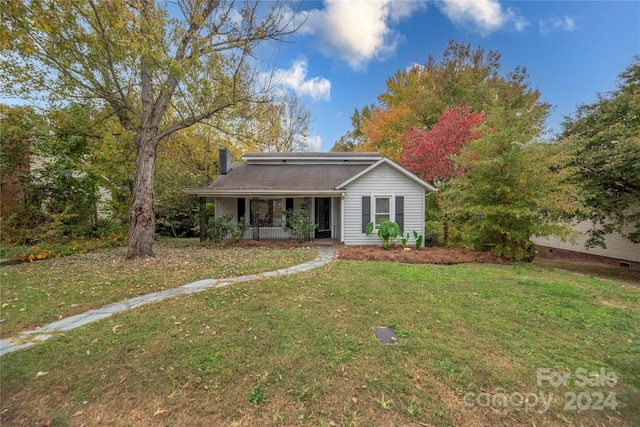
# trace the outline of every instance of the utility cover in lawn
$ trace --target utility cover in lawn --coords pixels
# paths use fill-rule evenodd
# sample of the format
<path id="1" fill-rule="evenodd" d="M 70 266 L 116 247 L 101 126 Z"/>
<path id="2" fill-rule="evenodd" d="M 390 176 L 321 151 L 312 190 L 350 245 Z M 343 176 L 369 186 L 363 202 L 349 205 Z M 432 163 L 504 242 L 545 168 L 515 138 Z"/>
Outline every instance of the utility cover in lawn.
<path id="1" fill-rule="evenodd" d="M 383 326 L 374 328 L 374 332 L 377 339 L 381 342 L 387 344 L 398 344 L 399 341 L 393 329 Z"/>

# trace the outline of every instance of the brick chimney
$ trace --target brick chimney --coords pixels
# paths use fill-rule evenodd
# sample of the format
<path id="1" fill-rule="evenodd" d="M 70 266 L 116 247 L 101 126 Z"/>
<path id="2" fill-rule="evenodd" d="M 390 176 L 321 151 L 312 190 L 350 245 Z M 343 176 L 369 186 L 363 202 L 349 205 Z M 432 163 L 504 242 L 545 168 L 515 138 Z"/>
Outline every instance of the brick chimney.
<path id="1" fill-rule="evenodd" d="M 220 148 L 219 151 L 219 171 L 221 175 L 227 175 L 231 170 L 231 152 L 226 148 Z"/>

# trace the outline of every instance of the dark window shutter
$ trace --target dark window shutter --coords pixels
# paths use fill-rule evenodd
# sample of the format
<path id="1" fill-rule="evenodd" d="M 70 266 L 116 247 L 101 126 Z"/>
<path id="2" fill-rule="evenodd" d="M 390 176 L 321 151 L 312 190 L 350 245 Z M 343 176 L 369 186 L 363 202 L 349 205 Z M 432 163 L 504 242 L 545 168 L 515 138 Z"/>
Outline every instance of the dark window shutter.
<path id="1" fill-rule="evenodd" d="M 368 196 L 363 196 L 362 199 L 362 233 L 366 232 L 366 228 L 369 222 L 371 222 L 371 214 L 370 210 L 371 206 L 370 199 L 372 199 Z"/>
<path id="2" fill-rule="evenodd" d="M 237 201 L 237 218 L 239 221 L 241 217 L 242 218 L 246 216 L 245 198 L 238 198 Z"/>
<path id="3" fill-rule="evenodd" d="M 402 196 L 396 196 L 395 200 L 396 208 L 396 212 L 395 214 L 396 218 L 395 222 L 399 225 L 400 230 L 404 231 L 404 197 Z"/>

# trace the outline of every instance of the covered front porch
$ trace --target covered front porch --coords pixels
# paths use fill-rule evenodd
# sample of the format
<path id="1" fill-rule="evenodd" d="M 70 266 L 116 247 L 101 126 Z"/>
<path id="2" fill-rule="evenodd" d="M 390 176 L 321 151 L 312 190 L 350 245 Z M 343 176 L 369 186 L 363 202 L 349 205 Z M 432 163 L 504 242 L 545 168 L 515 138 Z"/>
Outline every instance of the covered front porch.
<path id="1" fill-rule="evenodd" d="M 329 193 L 303 194 L 284 193 L 280 194 L 267 193 L 257 194 L 199 194 L 200 236 L 201 241 L 206 240 L 210 214 L 206 204 L 213 203 L 214 218 L 221 218 L 227 215 L 231 217 L 230 224 L 235 227 L 235 232 L 229 231 L 225 237 L 224 241 L 241 240 L 263 240 L 284 241 L 293 239 L 290 231 L 286 227 L 287 218 L 286 211 L 295 211 L 302 212 L 316 227 L 314 231 L 307 236 L 307 241 L 341 242 L 343 233 L 342 228 L 344 215 L 343 206 L 343 195 L 340 191 Z"/>

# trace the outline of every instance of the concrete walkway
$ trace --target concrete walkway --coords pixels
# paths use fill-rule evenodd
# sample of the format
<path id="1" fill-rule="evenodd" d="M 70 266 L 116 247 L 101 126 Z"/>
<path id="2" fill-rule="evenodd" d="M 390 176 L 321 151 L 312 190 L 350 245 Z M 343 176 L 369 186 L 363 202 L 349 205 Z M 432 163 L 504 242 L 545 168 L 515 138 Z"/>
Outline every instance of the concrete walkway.
<path id="1" fill-rule="evenodd" d="M 218 279 L 206 279 L 184 285 L 177 288 L 169 289 L 132 298 L 60 320 L 32 330 L 22 332 L 18 337 L 0 340 L 0 356 L 42 342 L 55 335 L 110 316 L 116 313 L 134 309 L 142 305 L 163 300 L 174 296 L 195 293 L 211 288 L 221 288 L 231 284 L 245 282 L 258 279 L 289 275 L 314 269 L 324 265 L 334 258 L 334 247 L 324 246 L 317 246 L 318 257 L 310 262 L 274 271 L 235 277 Z"/>

